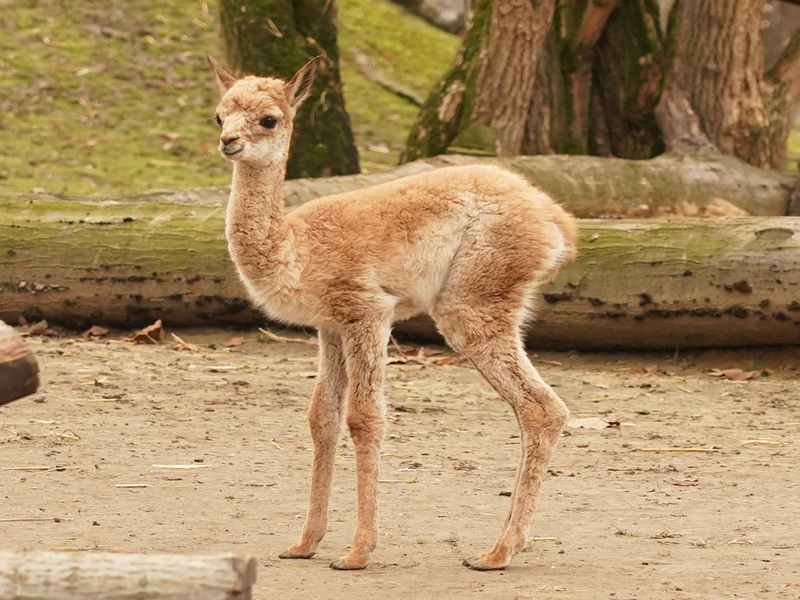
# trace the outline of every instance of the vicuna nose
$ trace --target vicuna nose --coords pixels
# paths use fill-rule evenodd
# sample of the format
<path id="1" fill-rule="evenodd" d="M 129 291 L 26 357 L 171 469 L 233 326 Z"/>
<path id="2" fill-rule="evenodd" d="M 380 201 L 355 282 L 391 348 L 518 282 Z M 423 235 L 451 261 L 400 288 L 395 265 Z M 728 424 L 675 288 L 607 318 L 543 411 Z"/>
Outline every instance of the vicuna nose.
<path id="1" fill-rule="evenodd" d="M 231 137 L 221 137 L 220 139 L 223 145 L 228 145 L 233 142 L 237 141 L 240 138 L 237 136 L 233 136 Z"/>

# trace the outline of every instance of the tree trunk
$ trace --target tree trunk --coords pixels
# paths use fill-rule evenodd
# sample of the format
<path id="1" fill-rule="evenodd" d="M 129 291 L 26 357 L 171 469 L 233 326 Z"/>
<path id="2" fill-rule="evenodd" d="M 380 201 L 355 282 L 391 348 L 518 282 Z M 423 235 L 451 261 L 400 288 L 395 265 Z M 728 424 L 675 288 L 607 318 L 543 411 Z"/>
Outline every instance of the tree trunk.
<path id="1" fill-rule="evenodd" d="M 473 150 L 482 154 L 495 154 L 494 134 L 485 124 L 474 123 L 472 119 L 472 108 L 475 103 L 475 82 L 482 58 L 482 48 L 490 27 L 492 0 L 476 0 L 470 26 L 452 66 L 433 90 L 421 109 L 416 123 L 411 131 L 404 151 L 400 159 L 402 163 L 445 153 L 452 145 L 460 151 Z M 460 133 L 459 143 L 454 143 Z"/>
<path id="2" fill-rule="evenodd" d="M 256 562 L 254 558 L 227 554 L 213 556 L 147 555 L 82 552 L 0 551 L 0 598 L 6 600 L 249 600 L 256 577 Z"/>
<path id="3" fill-rule="evenodd" d="M 800 94 L 800 32 L 796 33 L 770 72 L 764 71 L 760 29 L 762 0 L 675 0 L 666 38 L 658 5 L 652 0 L 561 0 L 545 35 L 549 2 L 529 3 L 526 10 L 537 10 L 537 20 L 521 22 L 522 9 L 516 2 L 478 0 L 474 18 L 452 68 L 427 99 L 411 132 L 402 161 L 449 152 L 504 155 L 558 153 L 585 154 L 640 159 L 655 157 L 667 148 L 656 118 L 656 108 L 665 86 L 684 90 L 704 132 L 719 150 L 761 167 L 782 168 L 785 162 L 787 137 Z"/>
<path id="4" fill-rule="evenodd" d="M 469 123 L 488 127 L 493 133 L 496 154 L 500 156 L 512 156 L 520 153 L 526 129 L 527 114 L 532 99 L 538 61 L 543 49 L 553 16 L 556 0 L 541 0 L 534 2 L 527 0 L 506 0 L 492 3 L 490 21 L 481 50 L 481 58 L 476 73 L 474 104 L 470 109 Z"/>
<path id="5" fill-rule="evenodd" d="M 768 81 L 764 75 L 764 52 L 761 35 L 763 0 L 678 0 L 672 18 L 673 55 L 669 79 L 685 92 L 705 134 L 723 152 L 755 165 L 779 169 L 784 168 L 789 127 L 788 120 L 789 101 L 773 81 Z"/>
<path id="6" fill-rule="evenodd" d="M 660 155 L 665 149 L 654 112 L 658 99 L 663 71 L 663 42 L 657 6 L 648 0 L 623 0 L 620 8 L 609 15 L 608 21 L 594 49 L 592 66 L 592 84 L 585 151 L 590 154 L 635 159 L 645 159 Z"/>
<path id="7" fill-rule="evenodd" d="M 220 11 L 222 35 L 229 66 L 238 72 L 289 79 L 302 65 L 315 56 L 323 56 L 310 97 L 299 109 L 295 122 L 295 130 L 287 171 L 288 178 L 339 175 L 359 172 L 358 156 L 348 115 L 345 109 L 339 70 L 335 3 L 331 0 L 220 0 Z"/>
<path id="8" fill-rule="evenodd" d="M 794 304 L 800 279 L 800 218 L 766 218 L 719 220 L 708 219 L 581 221 L 580 258 L 547 287 L 531 341 L 538 345 L 582 347 L 618 346 L 631 348 L 790 343 L 794 339 Z M 0 201 L 0 247 L 5 267 L 0 274 L 0 318 L 13 321 L 22 313 L 30 320 L 42 318 L 82 327 L 98 323 L 132 328 L 162 318 L 166 326 L 190 325 L 255 324 L 264 320 L 250 305 L 229 258 L 224 239 L 224 203 L 215 203 L 225 191 L 215 189 L 209 202 L 193 192 L 172 203 L 157 194 L 117 202 L 32 196 L 33 202 Z M 705 189 L 706 199 L 717 194 L 706 180 L 724 173 L 724 164 L 666 157 L 651 161 L 612 161 L 590 157 L 541 156 L 510 159 L 506 163 L 526 170 L 543 185 L 559 190 L 557 197 L 596 198 L 600 203 L 585 212 L 609 212 L 614 202 L 624 197 L 624 209 L 633 212 L 646 198 L 653 213 L 660 206 L 671 206 L 678 193 L 699 204 L 698 190 Z M 362 175 L 331 179 L 327 191 L 322 180 L 287 181 L 288 195 L 295 205 L 310 197 L 372 184 L 375 180 Z M 762 174 L 751 190 L 761 191 L 770 180 L 781 215 L 786 202 L 786 190 L 766 172 L 745 165 L 743 169 Z M 477 158 L 450 157 L 405 165 L 400 172 L 428 170 L 441 163 L 473 161 Z M 728 176 L 727 191 L 741 191 L 742 173 Z M 379 172 L 378 181 L 391 175 Z"/>
<path id="9" fill-rule="evenodd" d="M 10 402 L 35 392 L 39 385 L 37 361 L 32 353 L 26 346 L 20 335 L 11 327 L 0 321 L 0 405 Z"/>
<path id="10" fill-rule="evenodd" d="M 647 0 L 570 0 L 561 4 L 550 21 L 542 20 L 553 14 L 546 2 L 534 8 L 529 2 L 512 3 L 479 0 L 469 31 L 450 71 L 429 96 L 411 133 L 401 162 L 450 151 L 497 155 L 560 153 L 614 155 L 627 158 L 649 158 L 662 150 L 652 112 L 658 92 L 662 52 L 658 12 Z M 538 11 L 523 21 L 522 11 Z"/>

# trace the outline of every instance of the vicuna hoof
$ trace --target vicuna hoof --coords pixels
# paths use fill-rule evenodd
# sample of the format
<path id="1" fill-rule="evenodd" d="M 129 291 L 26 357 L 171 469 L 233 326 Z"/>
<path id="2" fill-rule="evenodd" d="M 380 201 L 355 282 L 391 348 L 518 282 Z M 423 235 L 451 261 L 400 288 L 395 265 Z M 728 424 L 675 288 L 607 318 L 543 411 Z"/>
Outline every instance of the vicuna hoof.
<path id="1" fill-rule="evenodd" d="M 497 570 L 505 569 L 510 563 L 510 559 L 499 559 L 492 557 L 489 553 L 465 559 L 462 563 L 465 566 L 471 569 L 480 571 Z"/>
<path id="2" fill-rule="evenodd" d="M 366 558 L 352 557 L 350 555 L 346 555 L 334 561 L 330 565 L 331 568 L 337 570 L 358 570 L 365 569 L 368 562 Z"/>
<path id="3" fill-rule="evenodd" d="M 279 554 L 279 558 L 284 559 L 309 559 L 315 555 L 315 551 L 303 551 L 293 546 Z"/>

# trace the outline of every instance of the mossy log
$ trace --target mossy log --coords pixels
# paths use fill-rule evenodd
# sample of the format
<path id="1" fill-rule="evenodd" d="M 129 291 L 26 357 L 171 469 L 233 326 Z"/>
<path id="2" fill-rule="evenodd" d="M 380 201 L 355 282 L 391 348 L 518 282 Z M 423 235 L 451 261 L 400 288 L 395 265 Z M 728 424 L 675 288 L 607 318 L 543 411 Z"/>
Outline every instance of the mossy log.
<path id="1" fill-rule="evenodd" d="M 294 180 L 286 183 L 285 190 L 288 206 L 292 207 L 322 195 L 347 191 L 444 166 L 483 163 L 498 164 L 517 172 L 558 201 L 579 218 L 631 217 L 649 217 L 671 212 L 682 203 L 690 203 L 702 208 L 715 198 L 723 199 L 755 216 L 788 215 L 790 192 L 795 186 L 796 175 L 762 169 L 743 163 L 736 158 L 712 152 L 687 154 L 667 153 L 652 160 L 623 160 L 586 156 L 547 155 L 494 158 L 459 155 L 445 155 L 411 162 L 389 171 L 333 178 Z M 795 214 L 800 214 L 800 202 L 792 207 Z"/>
<path id="2" fill-rule="evenodd" d="M 0 551 L 0 598 L 10 600 L 249 600 L 256 577 L 256 562 L 254 558 L 229 554 L 202 556 L 124 554 L 84 552 Z"/>
<path id="3" fill-rule="evenodd" d="M 660 348 L 794 344 L 800 342 L 800 218 L 786 217 L 718 219 L 581 220 L 580 257 L 544 289 L 536 323 L 529 330 L 532 345 L 568 348 Z M 162 318 L 167 326 L 189 325 L 254 324 L 262 319 L 251 307 L 228 256 L 224 238 L 224 204 L 166 203 L 154 199 L 122 202 L 43 198 L 27 202 L 0 200 L 0 318 L 13 321 L 22 313 L 30 320 L 42 317 L 78 326 L 105 324 L 131 328 Z M 418 320 L 399 325 L 397 331 L 430 337 L 436 334 L 430 322 Z"/>
<path id="4" fill-rule="evenodd" d="M 0 321 L 0 405 L 2 405 L 35 392 L 39 385 L 38 364 L 33 354 L 25 344 L 21 336 L 11 327 Z"/>
<path id="5" fill-rule="evenodd" d="M 624 160 L 587 156 L 555 155 L 520 156 L 509 158 L 445 155 L 410 162 L 392 169 L 366 174 L 287 180 L 284 185 L 286 206 L 291 209 L 319 196 L 354 190 L 441 167 L 474 164 L 497 164 L 515 171 L 557 200 L 578 218 L 650 217 L 672 212 L 680 203 L 687 202 L 702 208 L 715 198 L 721 198 L 756 216 L 800 215 L 800 203 L 797 199 L 797 174 L 762 169 L 743 163 L 736 158 L 712 152 L 685 153 L 674 152 L 649 160 Z M 70 201 L 138 203 L 142 202 L 209 206 L 227 203 L 229 186 L 212 187 L 150 192 L 104 199 L 70 197 Z M 14 205 L 66 200 L 62 197 L 43 194 L 15 194 L 0 196 L 0 202 L 8 201 Z M 0 217 L 2 223 L 13 223 L 16 210 Z"/>
<path id="6" fill-rule="evenodd" d="M 800 201 L 789 207 L 791 192 L 796 186 L 796 175 L 756 168 L 731 157 L 712 152 L 685 154 L 675 152 L 649 160 L 624 160 L 585 156 L 545 155 L 502 158 L 459 155 L 445 155 L 411 162 L 390 170 L 347 176 L 287 180 L 284 186 L 287 207 L 292 208 L 316 197 L 357 189 L 444 166 L 483 163 L 497 164 L 516 171 L 556 199 L 579 218 L 634 217 L 649 217 L 671 212 L 683 201 L 702 208 L 715 198 L 722 198 L 755 216 L 800 215 Z M 123 202 L 159 202 L 195 204 L 225 204 L 230 188 L 218 187 L 147 193 L 117 199 Z M 39 201 L 55 198 L 41 195 L 17 195 L 7 199 L 21 201 Z"/>

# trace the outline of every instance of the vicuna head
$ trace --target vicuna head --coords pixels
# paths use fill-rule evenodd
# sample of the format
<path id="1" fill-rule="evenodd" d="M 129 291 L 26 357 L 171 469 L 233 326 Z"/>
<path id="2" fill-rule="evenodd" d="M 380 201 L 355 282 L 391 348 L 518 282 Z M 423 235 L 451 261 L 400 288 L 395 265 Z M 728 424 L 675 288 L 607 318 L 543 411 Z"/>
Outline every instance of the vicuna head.
<path id="1" fill-rule="evenodd" d="M 288 84 L 280 79 L 249 76 L 237 80 L 225 71 L 213 57 L 207 56 L 223 95 L 216 109 L 215 118 L 221 129 L 219 150 L 226 159 L 264 165 L 283 162 L 287 159 L 292 132 L 292 124 L 297 108 L 309 94 L 320 57 L 315 58 L 300 69 Z"/>

